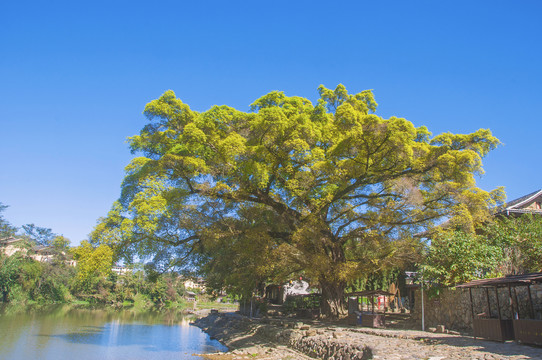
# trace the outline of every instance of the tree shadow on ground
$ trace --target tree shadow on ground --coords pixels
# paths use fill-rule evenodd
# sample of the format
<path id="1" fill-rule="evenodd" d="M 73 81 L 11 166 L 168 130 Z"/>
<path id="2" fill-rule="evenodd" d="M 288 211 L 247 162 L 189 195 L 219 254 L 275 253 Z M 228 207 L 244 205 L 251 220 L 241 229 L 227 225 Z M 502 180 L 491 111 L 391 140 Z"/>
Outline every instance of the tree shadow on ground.
<path id="1" fill-rule="evenodd" d="M 479 339 L 475 339 L 471 337 L 463 336 L 431 336 L 419 340 L 429 344 L 441 344 L 454 347 L 469 348 L 477 351 L 506 356 L 525 356 L 531 359 L 542 359 L 542 347 L 533 345 L 521 344 L 517 343 L 514 341 L 501 342 Z"/>

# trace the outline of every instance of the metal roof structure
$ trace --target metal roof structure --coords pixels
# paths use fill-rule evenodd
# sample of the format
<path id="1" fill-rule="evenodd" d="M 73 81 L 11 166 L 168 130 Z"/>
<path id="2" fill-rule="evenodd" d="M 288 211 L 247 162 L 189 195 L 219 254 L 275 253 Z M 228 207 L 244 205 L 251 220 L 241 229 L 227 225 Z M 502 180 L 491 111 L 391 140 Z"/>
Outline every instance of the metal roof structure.
<path id="1" fill-rule="evenodd" d="M 462 284 L 456 286 L 456 288 L 472 288 L 495 287 L 515 286 L 522 285 L 527 286 L 533 283 L 538 282 L 542 282 L 542 271 L 537 273 L 533 273 L 518 275 L 509 275 L 504 277 L 485 279 L 474 280 L 470 282 Z"/>

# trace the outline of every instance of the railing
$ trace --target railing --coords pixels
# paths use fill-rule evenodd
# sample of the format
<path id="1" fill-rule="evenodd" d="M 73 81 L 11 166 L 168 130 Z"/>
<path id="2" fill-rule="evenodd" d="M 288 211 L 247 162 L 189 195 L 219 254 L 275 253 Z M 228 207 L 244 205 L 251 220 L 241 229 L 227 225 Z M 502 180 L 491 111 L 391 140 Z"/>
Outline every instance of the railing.
<path id="1" fill-rule="evenodd" d="M 523 343 L 527 344 L 542 345 L 542 320 L 522 319 L 513 319 L 513 326 L 515 334 L 515 339 Z"/>

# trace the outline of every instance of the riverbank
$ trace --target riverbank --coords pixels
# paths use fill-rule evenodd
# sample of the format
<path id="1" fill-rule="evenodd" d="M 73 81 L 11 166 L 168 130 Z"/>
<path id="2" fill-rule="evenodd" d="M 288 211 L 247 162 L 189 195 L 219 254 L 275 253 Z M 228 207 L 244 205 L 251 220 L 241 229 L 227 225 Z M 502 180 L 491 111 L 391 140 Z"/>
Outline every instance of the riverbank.
<path id="1" fill-rule="evenodd" d="M 393 330 L 365 328 L 315 321 L 305 323 L 293 320 L 271 319 L 250 319 L 234 313 L 212 313 L 207 316 L 196 320 L 194 324 L 229 348 L 227 353 L 201 355 L 206 359 L 222 360 L 241 359 L 277 360 L 282 359 L 305 359 L 314 358 L 339 360 L 374 359 L 399 360 L 430 359 L 472 359 L 499 360 L 542 359 L 542 348 L 516 344 L 512 342 L 501 343 L 479 340 L 475 340 L 471 337 L 451 334 L 432 333 L 412 330 Z"/>
<path id="2" fill-rule="evenodd" d="M 226 360 L 257 359 L 261 360 L 290 359 L 312 359 L 284 343 L 279 343 L 272 340 L 263 332 L 266 328 L 261 326 L 261 321 L 250 319 L 232 312 L 218 313 L 214 312 L 208 313 L 207 316 L 199 318 L 192 324 L 200 328 L 212 338 L 217 340 L 228 347 L 229 351 L 225 353 L 205 354 L 200 355 L 203 359 L 212 360 Z"/>
<path id="3" fill-rule="evenodd" d="M 0 302 L 0 315 L 5 314 L 12 314 L 31 311 L 36 312 L 52 307 L 60 307 L 86 309 L 99 309 L 115 311 L 127 310 L 137 312 L 160 311 L 175 311 L 182 312 L 186 314 L 194 314 L 198 316 L 205 316 L 212 309 L 218 309 L 221 311 L 235 311 L 239 305 L 235 304 L 211 302 L 179 302 L 157 305 L 149 301 L 141 301 L 122 303 L 95 303 L 87 301 L 82 301 L 63 302 L 36 302 L 32 301 L 22 302 L 14 302 L 6 303 Z"/>

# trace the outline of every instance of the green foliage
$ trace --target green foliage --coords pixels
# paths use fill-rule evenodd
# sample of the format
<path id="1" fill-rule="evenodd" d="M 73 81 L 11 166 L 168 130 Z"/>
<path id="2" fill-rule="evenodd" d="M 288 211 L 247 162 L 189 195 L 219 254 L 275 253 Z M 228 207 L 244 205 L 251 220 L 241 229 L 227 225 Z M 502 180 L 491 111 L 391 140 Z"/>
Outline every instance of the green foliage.
<path id="1" fill-rule="evenodd" d="M 142 270 L 138 270 L 134 269 L 134 271 L 129 272 L 118 277 L 115 290 L 117 294 L 119 301 L 136 301 L 136 297 L 140 294 L 144 294 L 148 293 L 148 289 L 149 285 L 148 281 L 146 281 L 144 272 Z"/>
<path id="2" fill-rule="evenodd" d="M 219 292 L 223 289 L 230 294 L 235 294 L 246 298 L 250 298 L 254 289 L 262 282 L 269 278 L 278 280 L 288 276 L 291 269 L 286 263 L 282 253 L 289 250 L 287 248 L 267 234 L 273 218 L 271 213 L 262 207 L 258 208 L 252 207 L 238 211 L 239 219 L 229 218 L 225 224 L 217 224 L 207 230 L 205 247 L 201 261 L 203 265 L 202 270 L 207 273 L 207 286 Z M 238 230 L 234 233 L 228 234 L 227 227 Z"/>
<path id="3" fill-rule="evenodd" d="M 69 301 L 72 297 L 69 291 L 70 280 L 75 276 L 75 269 L 62 263 L 57 263 L 53 264 L 47 263 L 40 263 L 33 261 L 28 261 L 23 269 L 24 277 L 27 283 L 23 284 L 23 288 L 28 295 L 29 299 L 40 303 L 63 302 Z"/>
<path id="4" fill-rule="evenodd" d="M 149 294 L 151 301 L 156 304 L 163 304 L 166 302 L 167 298 L 167 285 L 161 277 L 151 284 Z"/>
<path id="5" fill-rule="evenodd" d="M 40 263 L 31 259 L 26 259 L 22 264 L 20 268 L 20 274 L 19 283 L 21 286 L 22 291 L 26 294 L 26 298 L 24 300 L 34 301 L 38 301 L 38 297 L 40 296 L 40 291 L 44 273 L 44 266 Z"/>
<path id="6" fill-rule="evenodd" d="M 412 264 L 405 264 L 405 267 L 398 268 L 398 267 L 387 269 L 379 272 L 375 272 L 367 274 L 366 275 L 356 279 L 348 284 L 347 291 L 352 292 L 367 290 L 373 290 L 380 289 L 387 290 L 391 284 L 397 284 L 400 288 L 404 288 L 405 282 L 405 277 L 404 273 L 405 269 L 410 269 L 415 268 L 416 264 L 410 263 Z"/>
<path id="7" fill-rule="evenodd" d="M 167 273 L 161 275 L 156 281 L 150 284 L 149 293 L 151 301 L 156 305 L 166 305 L 170 308 L 174 302 L 183 302 L 182 297 L 184 294 L 184 286 L 181 280 L 177 274 L 173 273 Z"/>
<path id="8" fill-rule="evenodd" d="M 64 252 L 69 251 L 70 240 L 62 235 L 58 235 L 53 238 L 51 242 L 51 246 L 57 251 L 57 253 L 64 251 Z"/>
<path id="9" fill-rule="evenodd" d="M 460 230 L 450 230 L 439 234 L 432 239 L 428 254 L 422 267 L 425 280 L 432 280 L 443 286 L 450 286 L 466 282 L 478 278 L 490 277 L 495 275 L 494 270 L 502 260 L 502 252 L 500 248 L 490 243 L 486 237 L 474 234 L 466 233 Z"/>
<path id="10" fill-rule="evenodd" d="M 139 307 L 146 307 L 152 304 L 155 306 L 175 306 L 183 302 L 181 298 L 184 292 L 184 287 L 177 273 L 167 273 L 161 274 L 155 271 L 154 272 L 145 274 L 142 270 L 135 269 L 135 271 L 120 275 L 113 281 L 115 285 L 111 292 L 115 294 L 115 302 L 128 302 Z"/>
<path id="11" fill-rule="evenodd" d="M 9 295 L 12 288 L 16 283 L 19 277 L 20 272 L 20 268 L 22 261 L 22 257 L 19 252 L 9 257 L 0 252 L 0 293 L 2 296 L 2 302 L 9 302 Z"/>
<path id="12" fill-rule="evenodd" d="M 0 202 L 0 239 L 6 238 L 14 236 L 17 231 L 17 228 L 9 223 L 3 216 L 2 214 L 8 206 L 4 205 Z"/>
<path id="13" fill-rule="evenodd" d="M 482 231 L 492 244 L 502 249 L 502 259 L 496 271 L 503 274 L 517 274 L 542 271 L 542 217 L 537 214 L 524 214 L 517 217 L 500 217 L 482 227 Z"/>
<path id="14" fill-rule="evenodd" d="M 286 300 L 283 305 L 286 312 L 295 312 L 296 310 L 307 309 L 318 309 L 320 306 L 321 297 L 317 294 L 306 296 L 288 296 Z"/>
<path id="15" fill-rule="evenodd" d="M 64 302 L 71 300 L 72 297 L 69 291 L 69 284 L 75 273 L 74 268 L 61 262 L 51 264 L 38 262 L 30 258 L 24 257 L 21 253 L 17 253 L 9 257 L 2 254 L 0 256 L 0 290 L 5 301 L 12 300 L 16 302 L 36 302 L 41 303 Z"/>
<path id="16" fill-rule="evenodd" d="M 27 249 L 34 245 L 36 240 L 51 247 L 54 255 L 50 262 L 39 262 L 25 255 L 25 252 L 19 252 L 9 257 L 0 252 L 0 301 L 24 304 L 40 304 L 66 302 L 80 302 L 77 298 L 86 300 L 81 303 L 91 303 L 130 304 L 137 308 L 146 308 L 150 306 L 165 306 L 173 307 L 182 306 L 184 287 L 177 273 L 163 273 L 150 263 L 148 276 L 144 273 L 142 264 L 129 265 L 135 271 L 119 276 L 111 271 L 113 252 L 111 248 L 104 244 L 93 247 L 89 242 L 83 241 L 79 247 L 70 249 L 68 239 L 60 235 L 54 235 L 49 229 L 39 228 L 32 224 L 26 227 L 26 241 L 16 243 Z M 72 253 L 78 264 L 77 269 L 69 264 Z"/>
<path id="17" fill-rule="evenodd" d="M 74 258 L 77 260 L 77 274 L 76 285 L 82 289 L 89 290 L 97 287 L 98 283 L 108 275 L 110 274 L 113 262 L 113 251 L 107 245 L 103 244 L 95 248 L 93 248 L 91 244 L 86 241 L 82 241 L 79 247 L 73 249 Z"/>
<path id="18" fill-rule="evenodd" d="M 350 95 L 342 84 L 333 90 L 319 86 L 320 99 L 315 105 L 306 99 L 274 91 L 256 100 L 248 113 L 226 106 L 215 106 L 202 113 L 193 111 L 170 91 L 146 105 L 144 113 L 150 121 L 138 135 L 129 138 L 132 151 L 140 153 L 127 168 L 120 198 L 106 218 L 101 219 L 91 236 L 94 243 L 107 244 L 127 260 L 137 256 L 168 268 L 191 268 L 202 265 L 215 289 L 228 288 L 244 296 L 251 293 L 257 283 L 265 279 L 285 280 L 293 274 L 303 273 L 321 284 L 324 294 L 324 311 L 336 314 L 343 307 L 342 292 L 347 283 L 367 273 L 378 272 L 413 261 L 412 250 L 418 248 L 416 240 L 404 235 L 431 228 L 440 217 L 451 217 L 467 229 L 488 217 L 488 208 L 503 199 L 501 190 L 490 193 L 475 187 L 475 176 L 482 173 L 482 158 L 500 142 L 484 128 L 471 134 L 443 134 L 433 137 L 425 126 L 417 127 L 405 119 L 394 117 L 385 119 L 374 114 L 377 105 L 370 90 Z"/>
<path id="19" fill-rule="evenodd" d="M 477 234 L 470 234 L 460 230 L 450 230 L 441 232 L 432 240 L 427 257 L 424 262 L 424 277 L 437 281 L 440 285 L 449 286 L 470 281 L 472 279 L 542 271 L 542 218 L 535 214 L 525 214 L 518 217 L 498 217 L 486 223 L 480 227 Z"/>

